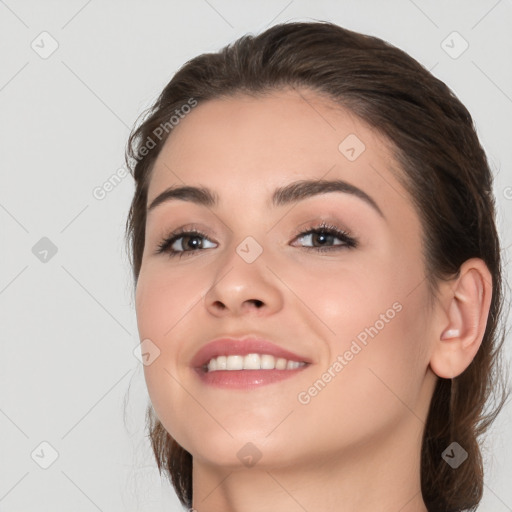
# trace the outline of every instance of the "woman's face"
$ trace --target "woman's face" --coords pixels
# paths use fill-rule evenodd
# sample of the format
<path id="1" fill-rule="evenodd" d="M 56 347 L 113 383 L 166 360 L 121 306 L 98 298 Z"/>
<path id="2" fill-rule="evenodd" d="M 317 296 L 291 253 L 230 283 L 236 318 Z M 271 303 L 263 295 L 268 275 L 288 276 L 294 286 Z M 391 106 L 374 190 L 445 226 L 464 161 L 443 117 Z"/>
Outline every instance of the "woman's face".
<path id="1" fill-rule="evenodd" d="M 382 138 L 359 119 L 309 91 L 285 90 L 260 98 L 242 96 L 200 103 L 174 127 L 154 166 L 148 193 L 148 206 L 167 189 L 186 186 L 208 188 L 218 201 L 206 205 L 194 193 L 162 200 L 148 212 L 144 253 L 135 295 L 139 334 L 151 354 L 144 368 L 149 394 L 157 415 L 170 435 L 199 462 L 230 467 L 246 463 L 248 454 L 261 465 L 276 466 L 355 453 L 395 448 L 405 441 L 419 444 L 436 376 L 428 369 L 432 338 L 429 303 L 422 256 L 420 221 L 406 192 L 390 170 L 397 167 Z M 236 345 L 232 339 L 222 349 L 196 356 L 202 347 L 219 338 L 238 338 L 239 342 L 230 359 L 217 359 L 217 365 L 264 361 L 271 366 L 278 360 L 267 357 L 279 348 L 293 353 L 296 361 L 309 363 L 293 370 L 199 370 L 198 363 Z M 249 350 L 266 356 L 244 360 L 236 356 L 249 338 L 265 339 L 275 346 Z M 335 187 L 320 189 L 320 182 L 341 180 L 363 192 L 351 193 Z M 203 235 L 179 235 L 165 245 L 169 233 L 179 230 L 199 230 Z M 292 183 L 305 181 L 311 183 L 298 194 Z M 330 231 L 321 231 L 324 222 Z"/>

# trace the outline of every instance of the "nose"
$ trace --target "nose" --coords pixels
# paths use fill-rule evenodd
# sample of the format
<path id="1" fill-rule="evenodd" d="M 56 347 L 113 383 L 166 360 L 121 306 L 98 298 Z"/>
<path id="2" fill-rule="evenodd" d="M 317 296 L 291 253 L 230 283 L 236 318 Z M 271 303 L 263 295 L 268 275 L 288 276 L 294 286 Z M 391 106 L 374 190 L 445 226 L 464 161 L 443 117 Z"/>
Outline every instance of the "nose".
<path id="1" fill-rule="evenodd" d="M 254 261 L 250 263 L 246 262 L 235 250 L 232 255 L 219 265 L 214 273 L 212 283 L 204 297 L 206 310 L 211 314 L 219 317 L 248 315 L 263 316 L 274 314 L 283 307 L 283 297 L 280 282 L 273 272 L 268 269 L 263 253 Z"/>

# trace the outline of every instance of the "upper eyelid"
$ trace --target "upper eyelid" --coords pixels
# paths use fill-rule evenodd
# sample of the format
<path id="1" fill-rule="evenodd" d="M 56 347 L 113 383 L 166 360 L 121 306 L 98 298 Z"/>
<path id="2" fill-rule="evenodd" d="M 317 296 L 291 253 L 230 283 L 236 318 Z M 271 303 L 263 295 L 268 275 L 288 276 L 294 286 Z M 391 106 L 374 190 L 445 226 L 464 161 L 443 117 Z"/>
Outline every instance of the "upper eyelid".
<path id="1" fill-rule="evenodd" d="M 335 222 L 323 220 L 313 224 L 307 223 L 305 227 L 301 226 L 295 230 L 293 236 L 296 237 L 307 234 L 311 232 L 320 231 L 324 230 L 327 231 L 336 231 L 351 238 L 355 238 L 351 231 L 339 225 Z"/>
<path id="2" fill-rule="evenodd" d="M 312 232 L 321 231 L 336 231 L 340 234 L 350 237 L 354 237 L 347 229 L 333 225 L 321 225 L 312 225 L 311 227 L 299 228 L 291 235 L 295 238 L 309 234 Z M 203 237 L 214 243 L 214 241 L 203 230 L 192 228 L 178 229 L 171 233 L 165 236 L 165 239 L 173 238 L 178 239 L 183 236 L 191 234 Z"/>

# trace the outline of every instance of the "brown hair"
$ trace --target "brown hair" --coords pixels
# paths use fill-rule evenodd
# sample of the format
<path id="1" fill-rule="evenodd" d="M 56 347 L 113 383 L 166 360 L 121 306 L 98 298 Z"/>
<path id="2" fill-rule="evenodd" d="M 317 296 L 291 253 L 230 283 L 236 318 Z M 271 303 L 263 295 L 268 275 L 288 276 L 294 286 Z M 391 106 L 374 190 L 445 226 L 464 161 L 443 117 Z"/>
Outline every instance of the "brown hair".
<path id="1" fill-rule="evenodd" d="M 166 86 L 139 126 L 129 136 L 126 159 L 137 185 L 126 225 L 135 285 L 140 271 L 145 238 L 147 192 L 153 164 L 171 130 L 168 120 L 192 98 L 199 102 L 241 94 L 257 95 L 291 87 L 310 89 L 348 109 L 389 139 L 395 157 L 402 171 L 398 177 L 406 188 L 421 220 L 426 279 L 434 299 L 440 280 L 456 277 L 462 263 L 473 257 L 482 258 L 492 275 L 492 299 L 482 344 L 473 361 L 461 375 L 452 379 L 438 378 L 424 432 L 421 456 L 421 482 L 423 498 L 430 512 L 454 512 L 476 509 L 483 492 L 483 463 L 477 438 L 486 431 L 507 400 L 500 349 L 506 336 L 499 327 L 503 300 L 499 236 L 495 225 L 495 205 L 492 190 L 492 177 L 486 156 L 477 136 L 470 113 L 447 86 L 406 53 L 381 39 L 354 32 L 328 22 L 294 22 L 273 26 L 258 36 L 246 35 L 216 53 L 199 55 L 183 65 Z M 192 507 L 192 456 L 172 439 L 149 405 L 147 411 L 147 425 L 158 468 L 169 477 L 183 506 Z M 443 460 L 442 453 L 454 440 L 468 452 L 468 459 L 455 471 Z M 161 128 L 166 122 L 168 127 L 163 135 Z M 148 140 L 156 145 L 148 151 Z"/>

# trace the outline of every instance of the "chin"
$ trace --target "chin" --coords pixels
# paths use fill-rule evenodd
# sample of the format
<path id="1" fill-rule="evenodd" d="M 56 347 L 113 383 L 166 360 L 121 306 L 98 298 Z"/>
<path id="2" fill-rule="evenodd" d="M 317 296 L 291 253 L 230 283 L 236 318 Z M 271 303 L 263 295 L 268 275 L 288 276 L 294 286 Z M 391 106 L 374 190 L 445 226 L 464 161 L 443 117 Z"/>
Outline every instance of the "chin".
<path id="1" fill-rule="evenodd" d="M 215 439 L 208 438 L 207 442 L 192 445 L 190 452 L 195 460 L 211 466 L 216 466 L 230 470 L 257 467 L 261 469 L 270 469 L 294 464 L 298 455 L 296 451 L 298 443 L 294 441 L 288 444 L 281 439 L 275 439 L 271 441 L 263 435 L 259 438 L 237 437 L 217 443 Z"/>

